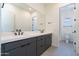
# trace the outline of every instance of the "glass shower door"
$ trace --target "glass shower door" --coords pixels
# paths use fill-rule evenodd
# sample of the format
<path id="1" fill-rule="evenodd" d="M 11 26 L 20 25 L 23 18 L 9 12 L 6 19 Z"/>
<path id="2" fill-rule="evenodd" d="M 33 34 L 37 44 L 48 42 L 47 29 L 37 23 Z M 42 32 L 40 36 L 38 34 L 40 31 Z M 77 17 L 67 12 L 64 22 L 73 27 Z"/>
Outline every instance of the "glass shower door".
<path id="1" fill-rule="evenodd" d="M 74 21 L 75 23 L 74 18 L 74 4 L 70 4 L 70 5 L 65 6 L 60 9 L 61 15 L 60 13 L 61 21 L 61 36 L 62 38 L 61 39 L 66 41 L 68 43 L 69 42 L 73 42 L 74 40 L 74 35 L 75 29 L 75 25 Z"/>

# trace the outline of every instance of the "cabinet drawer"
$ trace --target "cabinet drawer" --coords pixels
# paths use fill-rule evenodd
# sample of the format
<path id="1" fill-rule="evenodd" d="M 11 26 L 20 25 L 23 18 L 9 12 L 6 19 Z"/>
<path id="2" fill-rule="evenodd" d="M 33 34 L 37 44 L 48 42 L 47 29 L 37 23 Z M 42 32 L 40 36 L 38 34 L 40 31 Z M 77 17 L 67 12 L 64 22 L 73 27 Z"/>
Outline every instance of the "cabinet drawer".
<path id="1" fill-rule="evenodd" d="M 36 41 L 34 40 L 31 42 L 29 42 L 18 47 L 12 50 L 6 51 L 7 55 L 6 53 L 5 56 L 35 56 L 36 54 Z"/>
<path id="2" fill-rule="evenodd" d="M 29 39 L 24 39 L 16 41 L 3 44 L 1 44 L 1 48 L 4 48 L 5 51 L 8 51 L 16 48 L 17 47 L 22 46 L 20 45 L 26 44 L 35 40 L 32 38 L 27 38 Z"/>

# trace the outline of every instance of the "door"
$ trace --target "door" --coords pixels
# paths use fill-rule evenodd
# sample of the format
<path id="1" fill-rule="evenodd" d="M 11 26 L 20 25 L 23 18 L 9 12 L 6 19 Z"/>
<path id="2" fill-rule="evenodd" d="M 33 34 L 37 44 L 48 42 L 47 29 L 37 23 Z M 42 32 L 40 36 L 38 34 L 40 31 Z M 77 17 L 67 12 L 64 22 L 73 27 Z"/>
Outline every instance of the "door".
<path id="1" fill-rule="evenodd" d="M 60 12 L 61 26 L 61 30 L 60 28 L 61 32 L 61 40 L 65 40 L 67 43 L 70 42 L 74 42 L 74 38 L 75 38 L 74 34 L 76 33 L 75 27 L 75 23 L 76 19 L 74 19 L 74 8 L 75 4 L 70 4 L 68 5 L 61 8 L 60 7 Z"/>
<path id="2" fill-rule="evenodd" d="M 35 16 L 33 17 L 32 18 L 32 31 L 37 31 L 37 17 Z"/>
<path id="3" fill-rule="evenodd" d="M 37 31 L 38 29 L 38 23 L 37 25 L 38 16 L 37 12 L 33 12 L 32 15 L 32 31 Z"/>

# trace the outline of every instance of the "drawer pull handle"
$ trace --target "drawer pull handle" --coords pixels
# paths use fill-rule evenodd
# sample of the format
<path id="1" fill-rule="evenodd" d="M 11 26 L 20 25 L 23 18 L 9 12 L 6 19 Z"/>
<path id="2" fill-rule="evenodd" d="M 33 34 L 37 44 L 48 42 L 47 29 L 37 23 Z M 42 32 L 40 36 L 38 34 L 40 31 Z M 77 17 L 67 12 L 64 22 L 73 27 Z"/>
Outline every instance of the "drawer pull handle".
<path id="1" fill-rule="evenodd" d="M 25 45 L 21 45 L 21 47 L 27 46 Z"/>
<path id="2" fill-rule="evenodd" d="M 41 40 L 43 40 L 42 38 Z"/>
<path id="3" fill-rule="evenodd" d="M 28 45 L 30 45 L 30 43 L 25 44 Z"/>
<path id="4" fill-rule="evenodd" d="M 23 47 L 27 45 L 30 45 L 30 43 L 25 44 L 20 46 Z"/>

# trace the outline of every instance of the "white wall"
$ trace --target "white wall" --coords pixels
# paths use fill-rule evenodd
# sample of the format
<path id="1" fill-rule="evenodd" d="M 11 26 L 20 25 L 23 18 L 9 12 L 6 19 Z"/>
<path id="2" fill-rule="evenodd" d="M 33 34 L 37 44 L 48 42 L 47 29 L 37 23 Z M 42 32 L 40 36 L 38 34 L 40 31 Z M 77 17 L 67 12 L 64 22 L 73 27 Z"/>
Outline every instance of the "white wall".
<path id="1" fill-rule="evenodd" d="M 45 12 L 46 16 L 46 19 L 45 17 L 46 21 L 46 31 L 51 31 L 53 33 L 52 44 L 54 46 L 58 47 L 59 45 L 59 39 L 60 41 L 59 36 L 59 8 L 65 5 L 68 5 L 66 4 L 62 4 L 56 3 L 54 4 L 50 3 L 52 4 L 47 4 L 46 7 L 45 11 L 46 9 L 46 14 Z M 48 25 L 48 23 L 49 23 L 49 24 Z"/>
<path id="2" fill-rule="evenodd" d="M 45 28 L 45 15 L 44 15 L 40 13 L 38 13 L 38 22 L 37 20 L 38 24 L 38 30 L 46 29 Z"/>

